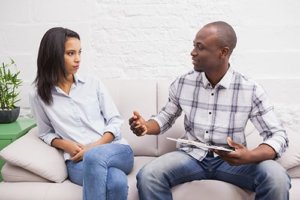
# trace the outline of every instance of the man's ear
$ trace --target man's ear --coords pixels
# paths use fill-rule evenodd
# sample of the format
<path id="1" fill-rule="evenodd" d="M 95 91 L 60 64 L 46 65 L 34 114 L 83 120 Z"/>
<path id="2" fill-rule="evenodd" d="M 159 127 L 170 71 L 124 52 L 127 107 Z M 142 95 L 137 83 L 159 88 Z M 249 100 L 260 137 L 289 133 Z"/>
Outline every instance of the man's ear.
<path id="1" fill-rule="evenodd" d="M 229 57 L 230 53 L 229 47 L 223 47 L 220 52 L 220 57 Z"/>

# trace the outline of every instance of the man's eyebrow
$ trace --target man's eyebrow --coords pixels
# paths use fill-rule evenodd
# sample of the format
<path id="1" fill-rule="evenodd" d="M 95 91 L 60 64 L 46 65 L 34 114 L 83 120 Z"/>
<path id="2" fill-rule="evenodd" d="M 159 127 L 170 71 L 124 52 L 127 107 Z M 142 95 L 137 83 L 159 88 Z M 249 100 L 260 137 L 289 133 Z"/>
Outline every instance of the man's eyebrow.
<path id="1" fill-rule="evenodd" d="M 193 41 L 193 44 L 195 45 L 199 45 L 206 46 L 201 42 L 199 42 Z"/>

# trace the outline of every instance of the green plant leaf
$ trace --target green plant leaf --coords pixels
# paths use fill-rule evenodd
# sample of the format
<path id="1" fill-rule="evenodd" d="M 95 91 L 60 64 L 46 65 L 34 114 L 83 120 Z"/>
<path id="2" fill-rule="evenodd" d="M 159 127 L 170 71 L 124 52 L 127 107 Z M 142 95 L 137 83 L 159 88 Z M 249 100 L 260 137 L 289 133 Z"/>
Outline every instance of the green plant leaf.
<path id="1" fill-rule="evenodd" d="M 19 77 L 20 73 L 20 71 L 16 70 L 17 66 L 14 60 L 10 58 L 10 62 L 5 63 L 3 61 L 0 67 L 0 108 L 3 109 L 12 109 L 16 107 L 15 103 L 21 100 L 19 98 L 18 100 L 19 93 L 17 90 L 20 85 L 21 87 L 22 81 Z"/>

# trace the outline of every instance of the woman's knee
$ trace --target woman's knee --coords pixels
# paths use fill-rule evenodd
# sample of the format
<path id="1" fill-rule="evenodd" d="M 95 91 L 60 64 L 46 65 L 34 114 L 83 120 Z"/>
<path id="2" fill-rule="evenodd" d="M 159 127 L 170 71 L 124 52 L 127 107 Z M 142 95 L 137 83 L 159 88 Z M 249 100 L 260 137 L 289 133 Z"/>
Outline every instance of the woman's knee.
<path id="1" fill-rule="evenodd" d="M 91 166 L 98 163 L 97 158 L 98 156 L 99 158 L 98 154 L 99 154 L 95 148 L 90 149 L 89 151 L 85 152 L 83 159 L 84 165 L 87 166 Z"/>
<path id="2" fill-rule="evenodd" d="M 115 168 L 111 167 L 108 171 L 107 184 L 107 190 L 108 194 L 112 195 L 114 193 L 119 193 L 120 197 L 121 196 L 127 195 L 128 189 L 128 181 L 127 176 L 122 170 Z"/>

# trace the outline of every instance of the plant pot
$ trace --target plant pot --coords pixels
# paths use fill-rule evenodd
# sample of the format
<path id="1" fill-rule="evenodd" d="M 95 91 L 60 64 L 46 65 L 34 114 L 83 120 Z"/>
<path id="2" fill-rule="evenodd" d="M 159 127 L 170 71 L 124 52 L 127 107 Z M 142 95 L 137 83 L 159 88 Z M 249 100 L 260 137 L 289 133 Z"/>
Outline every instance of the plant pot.
<path id="1" fill-rule="evenodd" d="M 1 110 L 0 108 L 0 123 L 2 124 L 6 123 L 10 123 L 16 121 L 20 113 L 20 107 L 16 107 L 16 108 L 9 110 Z"/>

